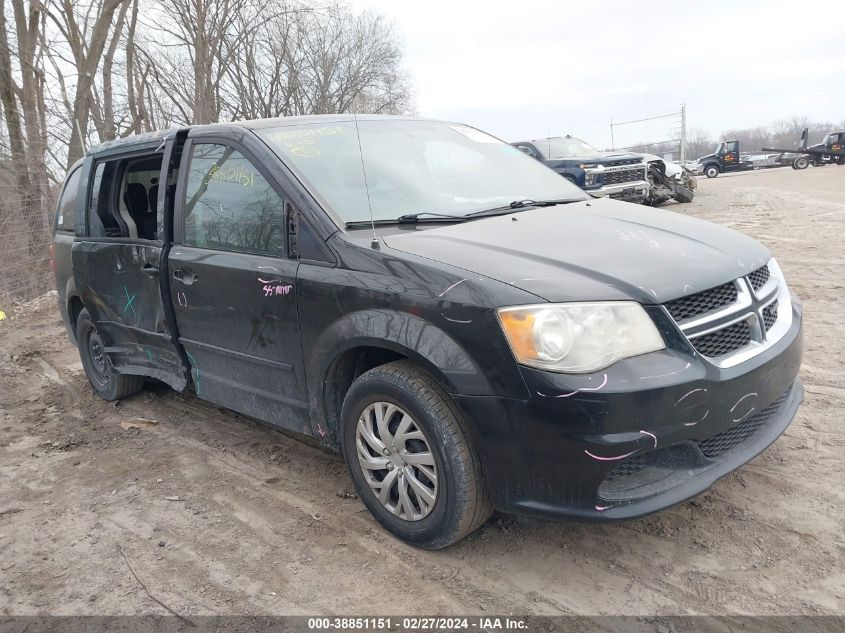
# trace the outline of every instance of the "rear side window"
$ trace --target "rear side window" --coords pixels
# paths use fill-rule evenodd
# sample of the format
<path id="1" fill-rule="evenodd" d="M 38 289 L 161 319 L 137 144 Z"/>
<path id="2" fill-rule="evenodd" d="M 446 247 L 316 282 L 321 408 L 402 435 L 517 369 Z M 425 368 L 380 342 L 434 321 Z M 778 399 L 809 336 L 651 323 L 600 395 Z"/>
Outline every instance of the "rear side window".
<path id="1" fill-rule="evenodd" d="M 56 228 L 62 231 L 74 232 L 75 224 L 75 216 L 81 169 L 78 168 L 71 173 L 67 179 L 58 204 L 58 210 Z"/>
<path id="2" fill-rule="evenodd" d="M 108 211 L 109 203 L 110 182 L 113 176 L 114 164 L 101 162 L 96 165 L 92 183 L 88 208 L 89 235 L 93 237 L 112 237 L 120 235 L 120 227 Z"/>
<path id="3" fill-rule="evenodd" d="M 250 161 L 234 148 L 219 144 L 197 143 L 192 146 L 189 166 L 184 209 L 184 243 L 189 246 L 279 256 L 284 255 L 285 229 L 283 201 Z"/>
<path id="4" fill-rule="evenodd" d="M 96 163 L 89 207 L 89 218 L 92 236 L 118 237 L 153 240 L 157 239 L 159 186 L 162 158 L 159 154 L 145 155 Z"/>

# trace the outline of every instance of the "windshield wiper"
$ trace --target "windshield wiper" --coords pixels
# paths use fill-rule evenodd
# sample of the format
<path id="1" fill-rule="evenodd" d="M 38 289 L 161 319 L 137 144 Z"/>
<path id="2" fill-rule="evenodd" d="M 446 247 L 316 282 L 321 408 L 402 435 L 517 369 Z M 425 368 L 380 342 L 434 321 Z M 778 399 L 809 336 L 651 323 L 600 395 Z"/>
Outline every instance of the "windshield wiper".
<path id="1" fill-rule="evenodd" d="M 541 201 L 530 199 L 515 200 L 505 206 L 496 207 L 474 212 L 466 215 L 466 218 L 496 215 L 500 215 L 510 213 L 516 210 L 522 210 L 530 208 L 542 207 L 546 207 L 582 201 L 583 200 L 582 199 L 575 199 L 545 200 Z"/>
<path id="2" fill-rule="evenodd" d="M 418 212 L 416 213 L 406 214 L 393 219 L 363 220 L 350 221 L 345 223 L 346 228 L 363 228 L 374 225 L 381 226 L 403 224 L 415 224 L 424 219 L 423 216 L 429 217 L 431 222 L 465 222 L 468 216 L 447 214 L 432 212 Z"/>
<path id="3" fill-rule="evenodd" d="M 581 199 L 567 199 L 538 201 L 530 199 L 514 200 L 507 205 L 474 212 L 464 215 L 457 215 L 425 211 L 402 215 L 393 219 L 361 220 L 350 221 L 345 223 L 346 228 L 365 228 L 371 226 L 380 226 L 410 224 L 416 224 L 427 220 L 433 223 L 442 222 L 453 222 L 460 223 L 474 218 L 506 214 L 531 208 L 546 207 L 581 201 Z"/>
<path id="4" fill-rule="evenodd" d="M 464 221 L 466 216 L 440 213 L 434 212 L 418 212 L 416 213 L 406 214 L 398 217 L 396 221 L 399 223 L 416 223 L 421 216 L 424 216 L 438 218 L 446 218 L 457 221 Z"/>

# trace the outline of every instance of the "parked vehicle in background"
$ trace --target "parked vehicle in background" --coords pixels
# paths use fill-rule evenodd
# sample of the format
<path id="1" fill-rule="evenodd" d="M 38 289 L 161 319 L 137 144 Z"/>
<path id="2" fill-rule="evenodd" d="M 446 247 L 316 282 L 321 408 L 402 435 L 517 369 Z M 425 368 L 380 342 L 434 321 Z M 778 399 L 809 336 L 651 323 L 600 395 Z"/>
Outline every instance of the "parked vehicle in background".
<path id="1" fill-rule="evenodd" d="M 700 158 L 688 167 L 696 173 L 703 174 L 712 179 L 723 172 L 790 166 L 794 169 L 801 170 L 811 166 L 821 166 L 831 164 L 845 165 L 845 131 L 829 132 L 819 144 L 808 146 L 808 129 L 804 128 L 799 144 L 792 148 L 762 148 L 758 154 L 744 155 L 740 153 L 739 141 L 731 141 L 721 142 L 713 154 Z"/>
<path id="2" fill-rule="evenodd" d="M 779 152 L 775 153 L 769 153 L 749 154 L 743 158 L 753 164 L 754 169 L 765 169 L 790 166 L 797 155 L 793 152 Z"/>
<path id="3" fill-rule="evenodd" d="M 791 164 L 794 169 L 799 170 L 806 169 L 809 165 L 818 166 L 832 164 L 845 165 L 845 132 L 831 132 L 826 135 L 821 143 L 807 147 L 808 137 L 808 129 L 805 128 L 802 133 L 800 147 L 792 151 L 797 154 L 792 160 Z M 773 148 L 764 148 L 763 151 L 790 151 Z"/>
<path id="4" fill-rule="evenodd" d="M 648 166 L 648 175 L 650 187 L 645 203 L 653 207 L 671 200 L 683 203 L 690 203 L 694 198 L 694 191 L 697 187 L 697 182 L 694 173 L 681 165 L 652 154 L 641 154 Z"/>
<path id="5" fill-rule="evenodd" d="M 648 195 L 649 181 L 646 163 L 639 154 L 600 151 L 582 140 L 568 136 L 514 142 L 512 145 L 529 156 L 543 163 L 594 197 L 608 197 L 630 202 L 640 203 L 645 201 Z"/>
<path id="6" fill-rule="evenodd" d="M 214 124 L 120 139 L 95 147 L 70 170 L 58 205 L 52 254 L 61 314 L 94 391 L 108 401 L 132 396 L 149 377 L 342 452 L 361 501 L 387 530 L 418 547 L 437 548 L 452 544 L 482 524 L 493 510 L 544 517 L 616 520 L 649 514 L 697 494 L 765 449 L 788 427 L 801 401 L 802 308 L 770 252 L 761 244 L 724 226 L 606 199 L 595 199 L 506 143 L 465 125 L 400 117 L 332 115 Z"/>
<path id="7" fill-rule="evenodd" d="M 727 172 L 754 170 L 754 164 L 740 154 L 740 144 L 738 140 L 720 142 L 713 153 L 700 158 L 696 162 L 696 172 L 704 175 L 708 178 L 716 178 L 720 173 Z"/>
<path id="8" fill-rule="evenodd" d="M 814 153 L 813 164 L 816 166 L 833 163 L 841 165 L 845 164 L 845 131 L 827 133 L 821 143 L 810 146 L 806 149 Z"/>

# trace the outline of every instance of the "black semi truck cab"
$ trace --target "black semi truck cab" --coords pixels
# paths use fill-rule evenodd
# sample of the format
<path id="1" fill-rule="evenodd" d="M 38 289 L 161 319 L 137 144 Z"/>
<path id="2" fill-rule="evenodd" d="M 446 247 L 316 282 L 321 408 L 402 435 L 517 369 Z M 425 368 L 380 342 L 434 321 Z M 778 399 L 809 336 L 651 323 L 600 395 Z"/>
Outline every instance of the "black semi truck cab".
<path id="1" fill-rule="evenodd" d="M 740 153 L 740 144 L 738 140 L 721 141 L 712 154 L 699 158 L 697 162 L 698 166 L 697 172 L 702 173 L 709 178 L 715 178 L 721 173 L 725 172 L 744 171 L 754 169 L 754 165 L 749 161 L 744 161 Z"/>

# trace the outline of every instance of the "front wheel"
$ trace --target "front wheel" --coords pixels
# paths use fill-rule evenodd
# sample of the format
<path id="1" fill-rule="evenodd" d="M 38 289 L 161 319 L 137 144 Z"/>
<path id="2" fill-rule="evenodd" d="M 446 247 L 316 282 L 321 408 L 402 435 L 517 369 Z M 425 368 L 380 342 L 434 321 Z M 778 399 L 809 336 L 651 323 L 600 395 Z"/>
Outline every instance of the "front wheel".
<path id="1" fill-rule="evenodd" d="M 357 378 L 348 391 L 342 407 L 342 440 L 344 457 L 360 498 L 381 525 L 396 536 L 414 545 L 428 549 L 439 549 L 455 543 L 477 528 L 490 516 L 492 509 L 484 484 L 479 457 L 471 443 L 461 413 L 447 394 L 433 378 L 409 361 L 399 361 L 374 368 Z"/>
<path id="2" fill-rule="evenodd" d="M 144 380 L 142 376 L 120 374 L 115 371 L 106 352 L 104 343 L 87 310 L 83 309 L 78 316 L 76 330 L 76 338 L 83 367 L 91 385 L 97 394 L 105 400 L 113 401 L 133 395 L 142 389 Z"/>
<path id="3" fill-rule="evenodd" d="M 719 175 L 720 171 L 718 167 L 714 165 L 710 165 L 705 168 L 704 173 L 707 178 L 715 178 Z"/>
<path id="4" fill-rule="evenodd" d="M 691 189 L 681 185 L 674 185 L 673 198 L 680 203 L 689 203 L 693 201 L 694 197 L 694 193 Z"/>
<path id="5" fill-rule="evenodd" d="M 797 157 L 792 164 L 793 169 L 798 170 L 802 170 L 808 167 L 810 162 L 808 158 L 804 157 Z"/>

